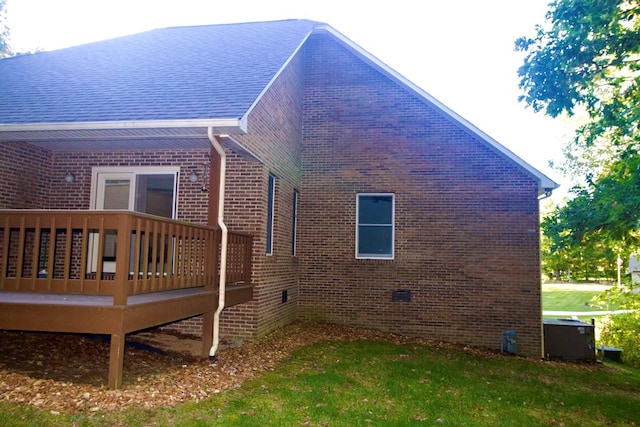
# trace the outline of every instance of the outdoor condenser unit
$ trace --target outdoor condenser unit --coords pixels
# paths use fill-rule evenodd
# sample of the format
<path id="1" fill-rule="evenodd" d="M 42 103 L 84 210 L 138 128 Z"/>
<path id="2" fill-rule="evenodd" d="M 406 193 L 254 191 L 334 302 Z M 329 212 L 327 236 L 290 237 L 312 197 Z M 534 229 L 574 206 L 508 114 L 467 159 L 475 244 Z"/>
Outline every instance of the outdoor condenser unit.
<path id="1" fill-rule="evenodd" d="M 544 319 L 543 323 L 544 335 L 544 354 L 547 359 L 556 359 L 572 361 L 587 361 L 592 362 L 596 361 L 594 325 L 579 320 L 569 319 Z"/>

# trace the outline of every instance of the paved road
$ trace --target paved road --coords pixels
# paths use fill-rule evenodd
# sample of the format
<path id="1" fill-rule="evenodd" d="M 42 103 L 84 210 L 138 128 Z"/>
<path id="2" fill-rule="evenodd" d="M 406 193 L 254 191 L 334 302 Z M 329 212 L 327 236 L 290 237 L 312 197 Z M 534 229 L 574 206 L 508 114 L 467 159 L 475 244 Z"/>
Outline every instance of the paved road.
<path id="1" fill-rule="evenodd" d="M 569 311 L 543 311 L 543 315 L 554 316 L 563 316 L 567 317 L 576 316 L 599 316 L 613 314 L 619 314 L 628 313 L 633 310 L 614 310 L 612 311 L 585 311 L 581 312 Z"/>
<path id="2" fill-rule="evenodd" d="M 585 290 L 602 291 L 610 289 L 614 285 L 601 284 L 589 283 L 583 284 L 585 283 L 561 282 L 550 282 L 548 283 L 543 283 L 542 286 L 543 289 L 560 289 L 581 290 Z"/>

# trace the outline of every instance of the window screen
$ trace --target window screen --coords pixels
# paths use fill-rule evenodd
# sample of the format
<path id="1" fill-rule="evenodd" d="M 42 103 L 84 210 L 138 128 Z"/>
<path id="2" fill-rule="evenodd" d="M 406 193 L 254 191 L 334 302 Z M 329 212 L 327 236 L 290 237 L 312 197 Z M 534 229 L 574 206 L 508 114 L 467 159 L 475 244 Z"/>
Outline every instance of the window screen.
<path id="1" fill-rule="evenodd" d="M 356 258 L 381 258 L 392 259 L 394 256 L 394 194 L 358 194 L 357 201 Z"/>

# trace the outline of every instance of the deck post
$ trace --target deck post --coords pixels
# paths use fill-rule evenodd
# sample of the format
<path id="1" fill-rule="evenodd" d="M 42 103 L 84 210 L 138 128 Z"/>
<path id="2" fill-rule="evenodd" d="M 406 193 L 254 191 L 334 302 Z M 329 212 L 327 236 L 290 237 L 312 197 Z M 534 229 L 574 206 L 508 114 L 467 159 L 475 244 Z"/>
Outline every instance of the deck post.
<path id="1" fill-rule="evenodd" d="M 119 389 L 122 383 L 124 357 L 125 337 L 125 333 L 120 334 L 113 334 L 111 335 L 109 364 L 108 383 L 109 388 L 114 389 Z"/>
<path id="2" fill-rule="evenodd" d="M 245 242 L 244 253 L 243 275 L 244 285 L 251 285 L 252 275 L 252 256 L 253 236 L 247 236 L 244 241 Z"/>
<path id="3" fill-rule="evenodd" d="M 116 258 L 118 262 L 116 269 L 115 277 L 116 285 L 114 289 L 113 301 L 114 305 L 126 305 L 129 292 L 128 285 L 130 252 L 130 245 L 133 222 L 131 215 L 122 212 L 118 217 L 117 242 L 117 251 Z M 138 240 L 140 235 L 140 230 L 136 230 Z M 100 240 L 104 239 L 104 235 L 100 235 Z M 98 271 L 102 270 L 99 267 Z"/>

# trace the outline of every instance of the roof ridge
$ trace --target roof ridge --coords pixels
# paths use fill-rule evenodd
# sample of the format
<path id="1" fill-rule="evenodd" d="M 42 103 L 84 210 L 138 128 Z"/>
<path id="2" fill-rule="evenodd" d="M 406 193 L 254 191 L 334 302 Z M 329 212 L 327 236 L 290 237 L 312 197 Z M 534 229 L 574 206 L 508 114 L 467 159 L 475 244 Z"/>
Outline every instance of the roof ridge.
<path id="1" fill-rule="evenodd" d="M 241 119 L 254 102 L 314 29 L 324 25 L 309 20 L 289 19 L 259 23 L 213 24 L 198 26 L 171 27 L 147 31 L 30 55 L 22 55 L 10 60 L 0 60 L 0 92 L 4 102 L 0 106 L 0 125 L 7 125 L 85 122 L 90 123 L 197 120 L 226 118 Z"/>
<path id="2" fill-rule="evenodd" d="M 194 29 L 204 29 L 218 27 L 229 27 L 253 26 L 262 24 L 266 25 L 271 24 L 275 25 L 285 23 L 307 23 L 316 27 L 323 27 L 329 25 L 323 22 L 301 18 L 286 19 L 244 22 L 219 23 L 192 25 L 181 25 L 155 28 L 142 31 L 119 35 L 103 39 L 83 42 L 79 44 L 63 47 L 51 50 L 41 50 L 30 52 L 19 53 L 13 56 L 0 58 L 0 61 L 5 61 L 17 58 L 63 51 L 70 49 L 81 48 L 90 45 L 115 41 L 125 38 L 130 37 L 142 36 L 150 33 L 175 30 Z"/>
<path id="3" fill-rule="evenodd" d="M 317 25 L 329 25 L 323 22 L 312 20 L 304 18 L 286 18 L 288 19 L 265 20 L 244 22 L 246 21 L 238 22 L 212 23 L 210 24 L 185 25 L 181 25 L 164 27 L 159 27 L 148 31 L 165 30 L 177 29 L 192 28 L 212 27 L 233 26 L 238 26 L 262 24 L 272 24 L 288 22 L 306 22 L 311 23 Z M 130 34 L 130 35 L 139 34 L 147 31 L 143 31 L 144 32 Z"/>

